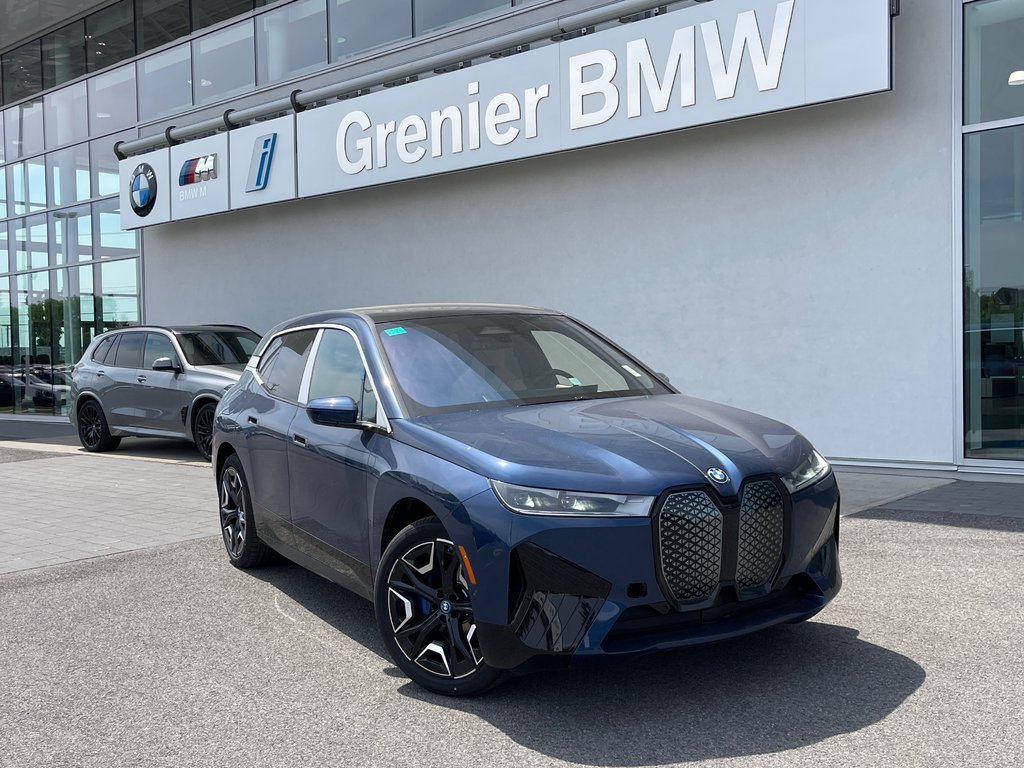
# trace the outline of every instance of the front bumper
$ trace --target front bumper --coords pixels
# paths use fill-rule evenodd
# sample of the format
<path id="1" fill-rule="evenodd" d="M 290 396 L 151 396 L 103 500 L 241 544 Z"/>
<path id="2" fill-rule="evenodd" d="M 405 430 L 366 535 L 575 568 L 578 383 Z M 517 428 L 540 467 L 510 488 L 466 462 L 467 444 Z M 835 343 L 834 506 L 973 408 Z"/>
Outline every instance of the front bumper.
<path id="1" fill-rule="evenodd" d="M 513 516 L 510 547 L 500 554 L 492 544 L 482 588 L 488 593 L 474 597 L 481 650 L 488 665 L 504 669 L 528 670 L 577 664 L 602 657 L 640 654 L 738 637 L 780 623 L 803 621 L 817 613 L 837 594 L 842 583 L 838 557 L 839 492 L 833 474 L 787 499 L 787 524 L 779 567 L 759 595 L 736 587 L 735 558 L 724 557 L 717 587 L 707 600 L 691 606 L 681 605 L 667 590 L 656 552 L 654 518 L 610 518 L 604 520 Z M 727 521 L 732 512 L 731 499 L 720 503 Z"/>

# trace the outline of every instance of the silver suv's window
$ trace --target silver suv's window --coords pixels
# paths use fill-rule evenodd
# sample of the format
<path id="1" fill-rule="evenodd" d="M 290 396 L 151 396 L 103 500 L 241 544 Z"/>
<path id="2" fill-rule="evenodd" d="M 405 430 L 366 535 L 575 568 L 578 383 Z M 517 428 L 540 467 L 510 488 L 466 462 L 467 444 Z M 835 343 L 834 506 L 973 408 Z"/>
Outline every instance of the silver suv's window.
<path id="1" fill-rule="evenodd" d="M 106 356 L 109 352 L 117 336 L 111 336 L 101 340 L 92 355 L 92 360 L 101 364 L 105 363 Z"/>
<path id="2" fill-rule="evenodd" d="M 314 329 L 285 334 L 273 340 L 262 355 L 258 369 L 264 388 L 273 395 L 286 400 L 297 401 L 303 373 L 309 354 L 311 345 L 318 332 Z"/>
<path id="3" fill-rule="evenodd" d="M 131 332 L 122 335 L 115 354 L 114 364 L 116 367 L 129 368 L 139 368 L 142 355 L 142 350 L 146 334 L 141 332 Z"/>
<path id="4" fill-rule="evenodd" d="M 308 395 L 310 401 L 320 398 L 347 396 L 353 398 L 359 407 L 358 419 L 372 422 L 376 420 L 376 401 L 356 343 L 352 336 L 343 331 L 335 329 L 325 329 L 313 364 Z"/>

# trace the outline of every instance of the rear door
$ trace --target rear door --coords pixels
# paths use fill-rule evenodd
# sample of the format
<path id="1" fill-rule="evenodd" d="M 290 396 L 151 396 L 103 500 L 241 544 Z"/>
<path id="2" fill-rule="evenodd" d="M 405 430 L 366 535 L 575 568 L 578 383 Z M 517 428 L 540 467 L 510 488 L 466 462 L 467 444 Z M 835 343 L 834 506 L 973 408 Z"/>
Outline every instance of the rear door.
<path id="1" fill-rule="evenodd" d="M 146 332 L 126 332 L 121 334 L 117 346 L 113 351 L 113 360 L 108 353 L 107 363 L 103 368 L 106 384 L 101 393 L 101 398 L 110 426 L 132 428 L 139 426 L 143 411 L 138 402 L 139 379 L 142 354 L 146 336 Z"/>

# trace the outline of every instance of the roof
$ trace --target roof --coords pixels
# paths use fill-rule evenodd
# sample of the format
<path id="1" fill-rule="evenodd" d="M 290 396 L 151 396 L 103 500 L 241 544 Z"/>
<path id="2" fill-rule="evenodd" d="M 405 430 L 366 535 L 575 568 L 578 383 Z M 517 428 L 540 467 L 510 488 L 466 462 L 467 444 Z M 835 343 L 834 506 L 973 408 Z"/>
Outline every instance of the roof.
<path id="1" fill-rule="evenodd" d="M 146 324 L 142 325 L 133 325 L 109 330 L 103 333 L 109 333 L 131 331 L 161 330 L 176 333 L 189 333 L 231 330 L 240 330 L 258 334 L 250 328 L 241 325 L 229 324 L 174 325 L 176 324 L 165 325 Z"/>
<path id="2" fill-rule="evenodd" d="M 439 303 L 441 304 L 416 304 L 376 306 L 346 309 L 327 310 L 297 317 L 284 324 L 287 328 L 302 325 L 312 325 L 356 317 L 364 318 L 373 323 L 403 321 L 435 317 L 489 314 L 558 314 L 552 310 L 519 305 Z"/>

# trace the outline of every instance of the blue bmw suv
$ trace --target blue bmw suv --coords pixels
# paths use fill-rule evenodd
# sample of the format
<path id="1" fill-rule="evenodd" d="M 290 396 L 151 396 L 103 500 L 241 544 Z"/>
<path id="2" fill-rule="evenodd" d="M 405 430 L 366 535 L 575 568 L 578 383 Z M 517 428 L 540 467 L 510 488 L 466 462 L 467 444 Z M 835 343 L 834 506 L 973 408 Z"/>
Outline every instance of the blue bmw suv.
<path id="1" fill-rule="evenodd" d="M 589 327 L 558 312 L 522 307 L 482 305 L 413 305 L 321 312 L 282 323 L 264 337 L 243 374 L 216 409 L 213 446 L 223 538 L 231 563 L 243 569 L 265 564 L 273 550 L 373 601 L 380 633 L 395 663 L 419 685 L 445 695 L 473 695 L 496 685 L 507 673 L 577 664 L 605 657 L 650 652 L 736 637 L 779 623 L 805 621 L 823 608 L 839 591 L 839 489 L 828 464 L 798 432 L 768 418 L 679 394 L 663 378 Z"/>

